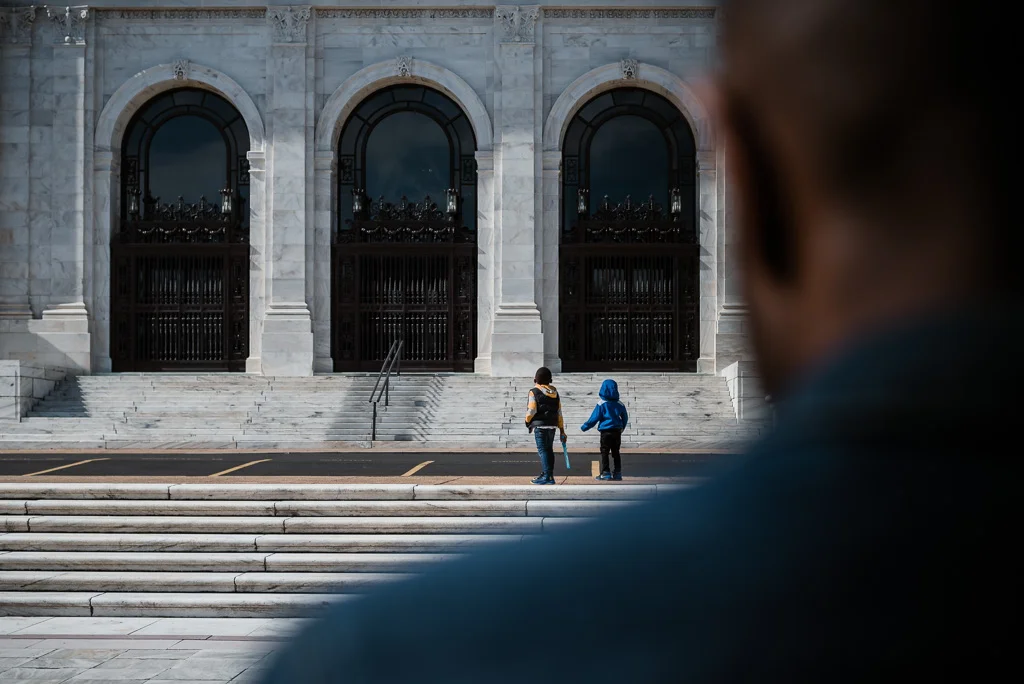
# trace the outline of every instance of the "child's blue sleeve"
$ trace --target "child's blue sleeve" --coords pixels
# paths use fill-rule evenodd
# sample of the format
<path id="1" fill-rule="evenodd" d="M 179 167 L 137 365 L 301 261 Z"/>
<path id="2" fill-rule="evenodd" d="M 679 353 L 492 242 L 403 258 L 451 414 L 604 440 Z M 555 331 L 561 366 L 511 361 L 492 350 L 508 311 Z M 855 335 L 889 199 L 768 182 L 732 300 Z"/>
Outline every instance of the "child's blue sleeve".
<path id="1" fill-rule="evenodd" d="M 629 422 L 629 416 L 628 411 L 624 403 L 622 405 L 623 427 L 627 426 Z"/>
<path id="2" fill-rule="evenodd" d="M 600 416 L 601 404 L 597 404 L 593 410 L 590 417 L 581 427 L 581 431 L 585 432 L 594 427 L 598 423 Z"/>

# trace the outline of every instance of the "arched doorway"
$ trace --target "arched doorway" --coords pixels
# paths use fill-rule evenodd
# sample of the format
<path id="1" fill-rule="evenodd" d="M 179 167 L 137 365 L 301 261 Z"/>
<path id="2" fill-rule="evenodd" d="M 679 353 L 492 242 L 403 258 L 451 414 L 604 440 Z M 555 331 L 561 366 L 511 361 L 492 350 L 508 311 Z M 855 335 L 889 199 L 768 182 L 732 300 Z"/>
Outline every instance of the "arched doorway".
<path id="1" fill-rule="evenodd" d="M 471 371 L 476 353 L 476 142 L 470 122 L 459 106 L 444 94 L 424 86 L 398 85 L 375 92 L 356 108 L 343 127 L 338 146 L 338 219 L 332 247 L 332 355 L 336 371 L 378 371 L 394 339 L 404 340 L 403 367 L 431 370 Z"/>
<path id="2" fill-rule="evenodd" d="M 127 126 L 122 150 L 119 219 L 111 243 L 111 356 L 113 371 L 243 371 L 248 354 L 249 330 L 248 160 L 249 133 L 241 114 L 220 95 L 201 89 L 185 88 L 165 92 L 141 107 Z"/>
<path id="3" fill-rule="evenodd" d="M 659 370 L 696 372 L 698 356 L 699 251 L 697 233 L 696 147 L 691 127 L 676 107 L 658 94 L 641 88 L 622 88 L 602 93 L 583 106 L 568 125 L 562 145 L 562 201 L 560 225 L 560 355 L 564 371 Z"/>

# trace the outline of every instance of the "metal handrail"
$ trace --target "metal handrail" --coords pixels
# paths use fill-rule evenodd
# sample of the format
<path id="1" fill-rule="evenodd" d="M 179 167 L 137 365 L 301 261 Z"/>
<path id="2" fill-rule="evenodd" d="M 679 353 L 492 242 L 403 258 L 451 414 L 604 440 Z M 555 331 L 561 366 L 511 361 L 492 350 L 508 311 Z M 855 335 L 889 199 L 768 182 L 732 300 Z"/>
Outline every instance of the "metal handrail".
<path id="1" fill-rule="evenodd" d="M 371 434 L 371 442 L 376 440 L 376 427 L 378 411 L 378 404 L 383 396 L 386 408 L 389 404 L 389 392 L 391 372 L 394 368 L 396 377 L 400 377 L 400 361 L 404 340 L 400 338 L 393 342 L 378 374 L 376 382 L 369 399 L 373 407 L 373 418 Z M 381 387 L 382 378 L 384 382 Z"/>

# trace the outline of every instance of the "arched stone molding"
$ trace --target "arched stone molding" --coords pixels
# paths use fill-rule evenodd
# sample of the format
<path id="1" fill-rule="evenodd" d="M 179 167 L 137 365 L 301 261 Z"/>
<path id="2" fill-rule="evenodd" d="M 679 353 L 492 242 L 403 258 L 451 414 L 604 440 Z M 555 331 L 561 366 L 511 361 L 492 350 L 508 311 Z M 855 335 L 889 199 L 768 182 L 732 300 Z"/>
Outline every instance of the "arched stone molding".
<path id="1" fill-rule="evenodd" d="M 437 89 L 453 99 L 464 111 L 472 124 L 479 151 L 491 150 L 493 137 L 491 121 L 483 102 L 467 82 L 446 68 L 418 59 L 401 57 L 396 60 L 390 60 L 365 67 L 351 76 L 328 98 L 318 119 L 315 134 L 316 156 L 327 156 L 333 154 L 341 128 L 355 107 L 370 94 L 387 86 L 404 83 L 424 84 Z"/>
<path id="2" fill-rule="evenodd" d="M 330 298 L 331 236 L 336 221 L 337 193 L 336 147 L 343 126 L 355 108 L 373 92 L 392 85 L 407 83 L 429 86 L 450 97 L 468 117 L 476 137 L 478 166 L 478 243 L 481 250 L 493 242 L 493 168 L 491 162 L 493 132 L 491 119 L 481 99 L 466 81 L 448 69 L 417 58 L 402 56 L 365 67 L 348 78 L 328 98 L 317 120 L 314 139 L 315 156 L 314 161 L 315 214 L 314 223 L 314 305 L 313 316 L 315 372 L 333 372 L 333 361 L 330 356 L 331 304 Z M 487 308 L 478 304 L 478 318 L 482 321 Z M 483 335 L 478 338 L 478 355 L 481 354 Z M 485 263 L 490 256 L 481 254 L 481 264 Z"/>
<path id="3" fill-rule="evenodd" d="M 620 62 L 593 69 L 575 80 L 555 101 L 546 119 L 543 135 L 544 150 L 560 150 L 562 139 L 572 118 L 581 107 L 598 95 L 606 91 L 623 87 L 640 87 L 659 93 L 675 104 L 690 124 L 695 136 L 698 151 L 713 150 L 715 146 L 711 123 L 706 109 L 689 85 L 679 77 L 662 68 L 644 63 L 636 63 L 632 76 L 627 78 Z"/>
<path id="4" fill-rule="evenodd" d="M 260 329 L 264 314 L 263 286 L 265 226 L 265 129 L 258 109 L 249 94 L 234 80 L 220 71 L 183 60 L 170 64 L 161 64 L 141 71 L 120 86 L 104 106 L 96 122 L 93 177 L 96 196 L 93 211 L 94 228 L 92 251 L 93 266 L 92 311 L 92 368 L 94 372 L 109 372 L 111 368 L 110 347 L 110 242 L 120 200 L 119 180 L 121 144 L 127 126 L 135 112 L 154 97 L 169 90 L 185 87 L 208 89 L 224 97 L 239 111 L 247 126 L 250 138 L 250 234 L 251 256 L 250 281 L 250 358 L 247 364 L 247 372 L 260 372 Z"/>
<path id="5" fill-rule="evenodd" d="M 718 162 L 713 128 L 706 108 L 689 85 L 681 78 L 662 68 L 644 63 L 629 64 L 629 70 L 617 62 L 593 69 L 576 79 L 555 101 L 546 119 L 543 132 L 543 153 L 544 163 L 543 204 L 544 252 L 554 263 L 545 265 L 542 302 L 555 304 L 545 306 L 542 311 L 545 333 L 545 358 L 549 365 L 560 369 L 558 329 L 559 313 L 557 302 L 559 290 L 557 260 L 561 199 L 560 165 L 562 140 L 570 122 L 579 109 L 601 93 L 618 88 L 635 87 L 647 89 L 664 96 L 677 107 L 690 124 L 697 145 L 699 242 L 701 247 L 700 290 L 700 344 L 699 373 L 715 373 L 715 355 L 718 306 L 718 239 L 720 215 L 719 210 Z"/>

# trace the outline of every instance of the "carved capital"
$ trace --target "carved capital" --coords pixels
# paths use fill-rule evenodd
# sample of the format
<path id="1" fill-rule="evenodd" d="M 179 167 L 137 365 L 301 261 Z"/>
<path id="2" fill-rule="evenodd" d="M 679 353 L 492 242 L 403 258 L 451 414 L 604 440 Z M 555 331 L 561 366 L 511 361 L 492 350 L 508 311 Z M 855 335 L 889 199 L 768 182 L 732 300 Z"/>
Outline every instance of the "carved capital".
<path id="1" fill-rule="evenodd" d="M 28 7 L 26 8 L 7 8 L 0 10 L 0 40 L 10 44 L 31 45 L 33 28 L 36 15 L 36 7 Z"/>
<path id="2" fill-rule="evenodd" d="M 76 6 L 74 7 L 47 7 L 47 15 L 53 25 L 55 42 L 67 45 L 84 45 L 86 25 L 90 15 L 88 6 Z"/>
<path id="3" fill-rule="evenodd" d="M 273 43 L 306 43 L 306 27 L 311 14 L 310 7 L 305 7 L 271 7 L 267 9 L 267 20 L 270 25 Z"/>
<path id="4" fill-rule="evenodd" d="M 536 24 L 540 11 L 538 6 L 496 6 L 495 15 L 500 27 L 500 41 L 508 43 L 534 43 Z"/>
<path id="5" fill-rule="evenodd" d="M 181 81 L 188 80 L 190 71 L 190 61 L 186 59 L 178 59 L 172 65 L 172 73 L 173 79 Z"/>
<path id="6" fill-rule="evenodd" d="M 636 79 L 638 71 L 638 63 L 636 59 L 629 58 L 621 60 L 620 65 L 623 79 L 630 80 Z"/>
<path id="7" fill-rule="evenodd" d="M 396 58 L 395 65 L 395 71 L 397 76 L 402 77 L 408 77 L 411 75 L 412 57 L 407 55 L 403 55 Z"/>

